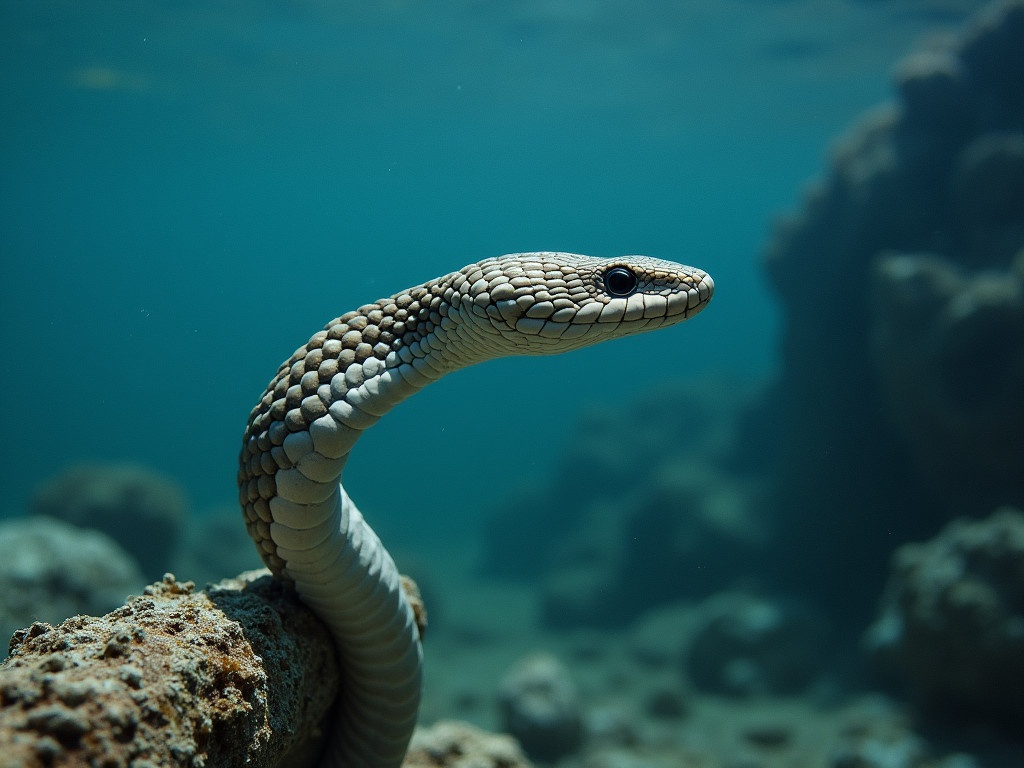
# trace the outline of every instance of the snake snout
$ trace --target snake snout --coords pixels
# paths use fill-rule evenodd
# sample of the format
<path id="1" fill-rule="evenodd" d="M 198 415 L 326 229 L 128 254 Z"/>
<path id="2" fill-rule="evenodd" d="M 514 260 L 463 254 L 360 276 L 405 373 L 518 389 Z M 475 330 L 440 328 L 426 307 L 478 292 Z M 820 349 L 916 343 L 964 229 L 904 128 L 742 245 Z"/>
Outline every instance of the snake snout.
<path id="1" fill-rule="evenodd" d="M 698 302 L 697 306 L 693 309 L 692 314 L 699 312 L 705 308 L 710 301 L 714 293 L 714 280 L 708 273 L 701 273 L 701 277 L 695 288 L 697 295 Z"/>

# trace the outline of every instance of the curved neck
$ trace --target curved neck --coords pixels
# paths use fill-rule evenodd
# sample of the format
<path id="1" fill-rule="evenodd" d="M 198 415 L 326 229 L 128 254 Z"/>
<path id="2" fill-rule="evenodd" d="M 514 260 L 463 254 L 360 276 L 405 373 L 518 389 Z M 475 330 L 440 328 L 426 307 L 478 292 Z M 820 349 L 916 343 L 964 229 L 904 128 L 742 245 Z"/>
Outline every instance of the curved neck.
<path id="1" fill-rule="evenodd" d="M 298 531 L 324 523 L 349 453 L 361 434 L 398 403 L 453 370 L 495 356 L 499 351 L 485 311 L 470 301 L 461 301 L 451 287 L 457 272 L 403 293 L 363 306 L 332 321 L 283 364 L 250 417 L 240 462 L 239 487 L 249 532 L 258 543 L 265 563 L 278 574 L 284 574 L 292 549 L 270 530 L 293 526 Z"/>
<path id="2" fill-rule="evenodd" d="M 362 432 L 374 425 L 381 417 L 399 403 L 450 372 L 485 359 L 481 354 L 470 355 L 465 353 L 466 346 L 453 337 L 459 325 L 445 314 L 439 321 L 419 320 L 414 327 L 392 341 L 392 347 L 382 358 L 378 356 L 366 357 L 360 362 L 358 357 L 332 377 L 329 385 L 322 385 L 318 390 L 319 399 L 325 404 L 327 414 L 337 425 L 352 430 L 346 455 Z M 337 456 L 340 446 L 330 452 Z"/>

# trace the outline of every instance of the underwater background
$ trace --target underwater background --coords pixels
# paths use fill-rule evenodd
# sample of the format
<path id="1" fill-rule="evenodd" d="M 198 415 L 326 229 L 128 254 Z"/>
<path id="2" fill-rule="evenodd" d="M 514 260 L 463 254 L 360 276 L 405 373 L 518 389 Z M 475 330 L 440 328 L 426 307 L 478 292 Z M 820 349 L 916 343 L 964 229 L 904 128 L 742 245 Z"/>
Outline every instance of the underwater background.
<path id="1" fill-rule="evenodd" d="M 706 268 L 717 280 L 716 307 L 692 326 L 551 360 L 507 361 L 467 371 L 402 406 L 355 454 L 346 481 L 379 526 L 414 527 L 417 536 L 474 527 L 477 508 L 446 497 L 444 514 L 420 514 L 414 479 L 388 488 L 390 498 L 366 499 L 382 478 L 373 461 L 415 428 L 430 456 L 423 473 L 456 474 L 476 492 L 499 494 L 515 475 L 492 460 L 474 431 L 455 425 L 488 418 L 497 406 L 528 424 L 516 472 L 538 471 L 583 402 L 615 404 L 664 380 L 723 368 L 758 377 L 771 369 L 776 349 L 777 315 L 755 263 L 771 216 L 791 205 L 839 130 L 859 112 L 886 97 L 893 60 L 924 32 L 955 20 L 957 8 L 899 3 L 372 3 L 8 3 L 3 4 L 3 320 L 4 378 L 15 383 L 30 370 L 40 386 L 22 389 L 16 410 L 30 423 L 0 465 L 9 510 L 23 509 L 34 487 L 63 464 L 86 458 L 134 459 L 179 479 L 197 510 L 234 500 L 234 460 L 248 412 L 281 362 L 329 318 L 490 255 L 529 250 L 563 250 L 600 255 L 644 253 Z"/>
<path id="2" fill-rule="evenodd" d="M 236 462 L 246 418 L 280 363 L 334 316 L 486 257 L 532 250 L 651 255 L 706 269 L 716 281 L 711 307 L 683 325 L 550 358 L 508 358 L 458 372 L 404 403 L 361 439 L 345 469 L 345 487 L 400 565 L 420 582 L 432 619 L 422 722 L 453 716 L 508 730 L 518 675 L 570 688 L 585 725 L 523 743 L 532 759 L 571 766 L 680 765 L 678 735 L 761 713 L 767 697 L 797 697 L 775 708 L 786 749 L 801 741 L 796 723 L 866 690 L 883 691 L 915 715 L 941 713 L 911 734 L 911 717 L 872 703 L 855 715 L 898 731 L 875 763 L 863 751 L 807 761 L 832 767 L 1024 765 L 1017 726 L 1024 714 L 1024 514 L 1024 341 L 1024 4 L 958 0 L 549 0 L 344 3 L 316 2 L 0 2 L 0 372 L 6 384 L 8 435 L 0 452 L 1 525 L 46 515 L 107 532 L 136 559 L 97 577 L 117 557 L 73 528 L 50 534 L 0 526 L 0 583 L 17 584 L 0 613 L 4 636 L 35 619 L 107 611 L 167 570 L 200 583 L 259 566 L 237 506 Z M 910 632 L 909 607 L 940 583 L 971 605 L 959 632 L 994 631 L 991 655 L 953 682 L 935 671 L 960 667 L 963 638 Z M 790 765 L 772 733 L 706 737 L 724 766 Z M 958 741 L 939 734 L 951 715 L 985 726 Z M 599 755 L 661 744 L 660 756 L 619 763 Z M 635 709 L 642 724 L 624 736 L 608 707 Z M 42 610 L 47 588 L 91 595 Z M 567 672 L 550 659 L 513 664 L 538 647 L 567 663 Z M 75 547 L 94 558 L 74 576 Z M 973 569 L 982 575 L 966 589 L 952 583 Z M 749 705 L 740 715 L 706 694 Z M 812 733 L 845 733 L 841 717 Z M 983 696 L 1001 680 L 1017 693 Z"/>

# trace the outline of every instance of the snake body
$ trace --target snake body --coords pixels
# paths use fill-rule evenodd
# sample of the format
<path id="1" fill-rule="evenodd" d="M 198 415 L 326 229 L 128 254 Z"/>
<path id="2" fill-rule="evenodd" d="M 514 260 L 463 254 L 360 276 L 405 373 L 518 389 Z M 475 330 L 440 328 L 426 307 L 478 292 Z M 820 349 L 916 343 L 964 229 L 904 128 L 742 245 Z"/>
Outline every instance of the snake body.
<path id="1" fill-rule="evenodd" d="M 712 279 L 699 269 L 641 256 L 608 259 L 544 251 L 490 258 L 335 318 L 283 363 L 250 415 L 241 450 L 238 484 L 246 525 L 265 563 L 277 577 L 293 584 L 301 598 L 329 628 L 335 640 L 344 675 L 337 716 L 322 765 L 350 768 L 390 768 L 400 765 L 415 723 L 420 693 L 422 651 L 416 618 L 392 559 L 340 484 L 343 467 L 356 440 L 393 406 L 453 370 L 499 356 L 553 354 L 616 337 L 666 326 L 690 318 L 708 304 L 714 288 Z M 387 459 L 394 473 L 414 457 L 397 455 Z"/>

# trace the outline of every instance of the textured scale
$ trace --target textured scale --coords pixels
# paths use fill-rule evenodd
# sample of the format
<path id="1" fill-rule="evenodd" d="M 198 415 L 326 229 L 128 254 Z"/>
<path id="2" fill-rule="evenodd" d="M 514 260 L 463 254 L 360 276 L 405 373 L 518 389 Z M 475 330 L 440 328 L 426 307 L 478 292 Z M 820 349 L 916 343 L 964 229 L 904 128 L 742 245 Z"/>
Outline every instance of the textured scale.
<path id="1" fill-rule="evenodd" d="M 416 617 L 392 559 L 339 483 L 345 462 L 358 437 L 396 404 L 456 368 L 502 356 L 558 353 L 612 338 L 670 325 L 693 316 L 709 302 L 714 288 L 711 278 L 699 269 L 639 256 L 605 259 L 562 253 L 527 253 L 491 258 L 345 314 L 332 321 L 282 364 L 248 419 L 237 480 L 246 526 L 265 563 L 277 577 L 293 584 L 302 599 L 333 632 L 344 674 L 337 721 L 323 765 L 350 768 L 386 768 L 400 765 L 415 722 L 419 698 L 422 653 Z M 605 281 L 608 271 L 626 269 L 637 283 L 627 294 L 611 294 Z"/>

